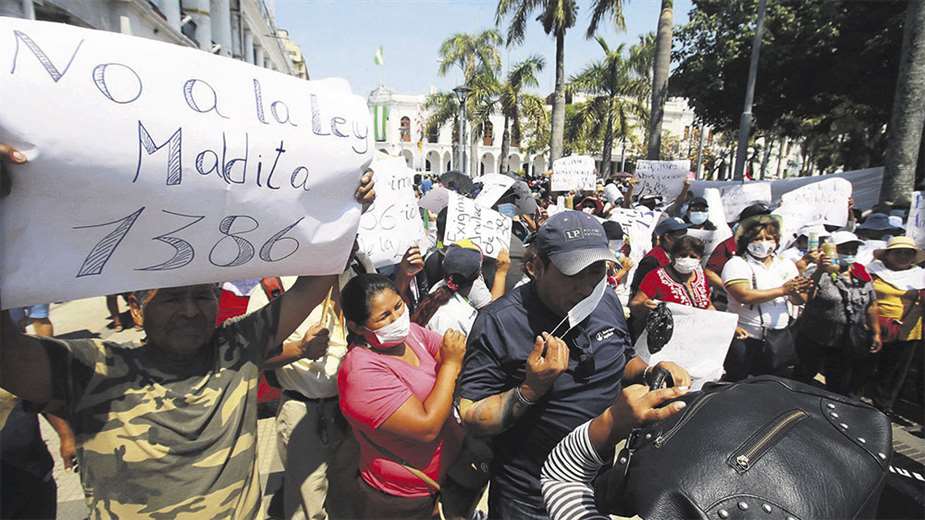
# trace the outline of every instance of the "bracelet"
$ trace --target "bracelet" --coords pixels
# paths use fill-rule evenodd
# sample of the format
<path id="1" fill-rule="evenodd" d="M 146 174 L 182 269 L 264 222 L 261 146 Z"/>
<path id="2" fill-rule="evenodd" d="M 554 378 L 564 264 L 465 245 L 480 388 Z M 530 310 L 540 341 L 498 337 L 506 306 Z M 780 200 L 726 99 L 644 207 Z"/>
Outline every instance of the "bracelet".
<path id="1" fill-rule="evenodd" d="M 526 398 L 523 394 L 520 386 L 515 387 L 515 396 L 518 401 L 527 406 L 532 406 L 538 403 L 534 402 L 536 401 L 531 401 Z"/>
<path id="2" fill-rule="evenodd" d="M 647 378 L 650 372 L 653 368 L 654 367 L 653 365 L 649 365 L 644 369 L 643 378 L 643 384 L 646 384 Z"/>

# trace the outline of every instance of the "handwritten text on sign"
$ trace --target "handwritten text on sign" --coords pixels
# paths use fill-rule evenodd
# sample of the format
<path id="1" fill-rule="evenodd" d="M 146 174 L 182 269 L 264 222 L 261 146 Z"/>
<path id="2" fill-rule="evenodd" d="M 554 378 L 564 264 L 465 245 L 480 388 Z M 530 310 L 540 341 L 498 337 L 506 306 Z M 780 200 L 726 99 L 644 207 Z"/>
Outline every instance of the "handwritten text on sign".
<path id="1" fill-rule="evenodd" d="M 0 70 L 10 71 L 0 86 L 4 107 L 0 114 L 0 140 L 21 149 L 31 161 L 14 169 L 15 188 L 2 205 L 2 305 L 7 307 L 113 293 L 136 289 L 260 277 L 266 275 L 340 273 L 347 259 L 360 215 L 352 194 L 369 159 L 369 113 L 362 98 L 352 95 L 342 79 L 308 82 L 197 50 L 129 36 L 59 24 L 0 17 Z"/>
<path id="2" fill-rule="evenodd" d="M 414 171 L 408 168 L 403 157 L 390 157 L 382 159 L 377 158 L 371 165 L 376 185 L 376 202 L 361 216 L 358 239 L 360 248 L 376 267 L 398 264 L 409 247 L 419 245 L 424 239 L 424 232 L 419 209 L 413 188 Z"/>
<path id="3" fill-rule="evenodd" d="M 512 223 L 511 219 L 474 201 L 451 191 L 450 193 L 444 242 L 450 244 L 468 239 L 480 247 L 485 256 L 496 258 L 502 249 L 509 249 Z"/>
<path id="4" fill-rule="evenodd" d="M 722 201 L 725 213 L 726 222 L 737 222 L 740 214 L 745 208 L 755 203 L 759 202 L 770 205 L 772 197 L 771 187 L 770 183 L 762 182 L 749 182 L 745 183 L 736 183 L 722 189 Z"/>
<path id="5" fill-rule="evenodd" d="M 674 199 L 680 194 L 690 171 L 690 160 L 667 161 L 639 160 L 636 166 L 635 177 L 639 180 L 635 190 L 637 196 L 661 196 L 666 203 Z"/>
<path id="6" fill-rule="evenodd" d="M 553 164 L 553 171 L 551 179 L 551 191 L 595 191 L 597 179 L 593 157 L 585 156 L 570 156 L 558 159 Z"/>

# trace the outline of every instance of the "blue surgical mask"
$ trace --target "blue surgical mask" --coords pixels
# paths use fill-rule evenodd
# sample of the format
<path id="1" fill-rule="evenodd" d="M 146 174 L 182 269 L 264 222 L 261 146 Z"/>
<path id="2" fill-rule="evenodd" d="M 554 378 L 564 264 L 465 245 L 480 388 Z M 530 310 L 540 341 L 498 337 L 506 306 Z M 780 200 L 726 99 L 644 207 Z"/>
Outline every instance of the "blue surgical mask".
<path id="1" fill-rule="evenodd" d="M 839 254 L 838 259 L 840 266 L 845 267 L 849 266 L 856 262 L 856 255 L 847 255 Z"/>
<path id="2" fill-rule="evenodd" d="M 693 211 L 689 213 L 689 219 L 692 225 L 700 225 L 706 222 L 708 218 L 708 213 L 706 212 Z"/>
<path id="3" fill-rule="evenodd" d="M 497 211 L 503 215 L 513 219 L 517 214 L 517 208 L 515 204 L 509 203 L 503 203 L 497 205 Z"/>

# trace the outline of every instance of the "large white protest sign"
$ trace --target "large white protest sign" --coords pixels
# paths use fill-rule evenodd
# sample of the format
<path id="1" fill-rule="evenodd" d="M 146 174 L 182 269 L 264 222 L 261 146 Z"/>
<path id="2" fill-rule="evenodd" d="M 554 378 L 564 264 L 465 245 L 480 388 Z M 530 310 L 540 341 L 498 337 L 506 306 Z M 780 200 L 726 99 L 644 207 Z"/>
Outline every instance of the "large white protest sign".
<path id="1" fill-rule="evenodd" d="M 666 202 L 673 200 L 680 194 L 690 171 L 690 160 L 665 161 L 647 160 L 639 160 L 636 165 L 635 176 L 638 182 L 634 193 L 640 197 L 649 196 L 660 196 Z"/>
<path id="2" fill-rule="evenodd" d="M 722 374 L 724 361 L 738 321 L 738 315 L 730 313 L 705 310 L 673 303 L 666 303 L 673 320 L 673 333 L 668 342 L 655 353 L 650 353 L 647 333 L 643 332 L 636 344 L 637 355 L 650 366 L 662 361 L 671 361 L 686 369 L 693 380 L 692 390 L 699 390 L 706 382 L 718 380 Z"/>
<path id="3" fill-rule="evenodd" d="M 911 205 L 906 225 L 906 235 L 912 238 L 919 248 L 925 248 L 925 192 L 916 190 L 913 194 Z"/>
<path id="4" fill-rule="evenodd" d="M 412 246 L 423 247 L 426 238 L 413 186 L 414 171 L 408 168 L 403 157 L 389 157 L 375 159 L 371 165 L 376 186 L 376 202 L 361 216 L 358 238 L 360 248 L 377 267 L 396 264 L 400 262 L 407 249 Z"/>
<path id="5" fill-rule="evenodd" d="M 615 208 L 608 219 L 620 223 L 631 249 L 629 257 L 633 265 L 624 280 L 632 280 L 639 263 L 643 257 L 652 247 L 652 233 L 661 213 L 642 207 L 634 209 L 622 208 Z"/>
<path id="6" fill-rule="evenodd" d="M 714 224 L 721 233 L 725 233 L 727 236 L 731 236 L 732 232 L 727 222 L 721 194 L 718 188 L 706 188 L 703 192 L 703 197 L 706 201 L 708 205 L 708 220 Z"/>
<path id="7" fill-rule="evenodd" d="M 553 162 L 553 171 L 551 179 L 551 191 L 594 191 L 596 188 L 597 177 L 593 158 L 586 156 L 571 156 L 558 159 Z"/>
<path id="8" fill-rule="evenodd" d="M 851 194 L 852 186 L 849 181 L 839 178 L 833 178 L 806 185 L 781 195 L 781 205 L 773 212 L 782 217 L 783 221 L 781 233 L 782 241 L 786 242 L 792 239 L 804 226 L 818 224 L 828 224 L 836 226 L 843 226 L 847 223 L 848 207 L 848 199 Z"/>
<path id="9" fill-rule="evenodd" d="M 442 210 L 447 207 L 449 200 L 449 196 L 450 190 L 442 186 L 436 185 L 419 200 L 418 204 L 422 207 L 427 209 L 433 212 L 438 213 Z"/>
<path id="10" fill-rule="evenodd" d="M 509 249 L 512 224 L 511 219 L 472 200 L 454 192 L 450 192 L 449 202 L 444 240 L 445 244 L 456 243 L 467 239 L 478 245 L 485 255 L 492 258 L 496 258 L 502 249 Z"/>
<path id="11" fill-rule="evenodd" d="M 749 182 L 747 183 L 737 183 L 722 189 L 722 200 L 726 222 L 736 222 L 742 210 L 751 205 L 759 202 L 770 205 L 772 199 L 771 184 L 764 182 Z"/>
<path id="12" fill-rule="evenodd" d="M 475 200 L 484 206 L 489 207 L 493 206 L 516 181 L 514 178 L 505 175 L 497 174 L 487 174 L 480 177 L 474 182 L 482 183 L 482 188 Z"/>
<path id="13" fill-rule="evenodd" d="M 2 202 L 2 306 L 9 307 L 147 288 L 293 274 L 331 274 L 343 271 L 361 215 L 353 195 L 365 166 L 370 162 L 370 115 L 364 98 L 350 94 L 349 85 L 343 80 L 307 81 L 190 48 L 110 32 L 89 30 L 62 24 L 0 17 L 0 69 L 6 74 L 0 85 L 0 140 L 24 151 L 30 163 L 13 168 L 14 192 Z"/>

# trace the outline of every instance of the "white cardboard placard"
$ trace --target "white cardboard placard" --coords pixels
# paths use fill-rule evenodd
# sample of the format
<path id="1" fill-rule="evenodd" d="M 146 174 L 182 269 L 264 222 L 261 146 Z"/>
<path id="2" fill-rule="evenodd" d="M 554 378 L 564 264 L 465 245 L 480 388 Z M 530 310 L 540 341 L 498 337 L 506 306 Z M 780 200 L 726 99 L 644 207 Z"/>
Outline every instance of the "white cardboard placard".
<path id="1" fill-rule="evenodd" d="M 647 196 L 660 196 L 667 203 L 675 199 L 681 192 L 690 172 L 690 160 L 663 161 L 649 160 L 638 160 L 636 166 L 635 176 L 638 182 L 634 193 L 640 197 Z"/>
<path id="2" fill-rule="evenodd" d="M 361 213 L 353 193 L 370 158 L 370 118 L 365 98 L 351 94 L 344 80 L 306 81 L 199 50 L 110 32 L 90 30 L 68 25 L 0 17 L 1 69 L 8 72 L 0 84 L 0 141 L 22 150 L 31 162 L 13 168 L 14 192 L 2 202 L 2 306 L 11 307 L 142 289 L 281 275 L 340 273 L 348 258 Z"/>
<path id="3" fill-rule="evenodd" d="M 403 157 L 389 157 L 374 160 L 370 166 L 373 170 L 376 187 L 376 201 L 361 217 L 358 235 L 360 249 L 365 253 L 377 268 L 399 263 L 409 247 L 425 244 L 425 234 L 413 185 L 414 170 L 409 169 Z"/>
<path id="4" fill-rule="evenodd" d="M 419 206 L 427 209 L 433 212 L 438 213 L 442 210 L 447 207 L 449 199 L 450 190 L 440 185 L 434 185 L 432 189 L 427 192 L 418 202 Z"/>
<path id="5" fill-rule="evenodd" d="M 740 214 L 746 207 L 755 203 L 760 202 L 770 205 L 772 199 L 771 184 L 766 182 L 750 182 L 746 183 L 738 183 L 723 188 L 721 197 L 725 214 L 725 222 L 737 222 Z"/>
<path id="6" fill-rule="evenodd" d="M 502 249 L 509 249 L 512 223 L 511 219 L 468 198 L 454 192 L 450 192 L 444 243 L 451 244 L 468 239 L 480 247 L 484 255 L 495 259 Z"/>
<path id="7" fill-rule="evenodd" d="M 475 182 L 480 182 L 483 186 L 475 200 L 484 206 L 489 207 L 493 206 L 516 181 L 511 177 L 499 174 L 487 174 L 478 178 Z"/>
<path id="8" fill-rule="evenodd" d="M 643 332 L 636 344 L 637 355 L 650 366 L 662 361 L 671 361 L 686 369 L 693 379 L 692 390 L 699 390 L 706 382 L 718 380 L 723 373 L 723 364 L 738 322 L 738 315 L 730 313 L 698 309 L 694 307 L 672 303 L 667 303 L 674 322 L 673 336 L 662 349 L 654 354 L 649 353 L 647 333 Z"/>
<path id="9" fill-rule="evenodd" d="M 597 177 L 593 158 L 586 156 L 570 156 L 558 159 L 553 162 L 553 170 L 550 189 L 554 192 L 561 191 L 594 191 L 596 188 Z"/>
<path id="10" fill-rule="evenodd" d="M 912 238 L 919 248 L 925 248 L 925 191 L 914 191 L 912 199 L 910 209 L 906 225 L 906 235 Z"/>

